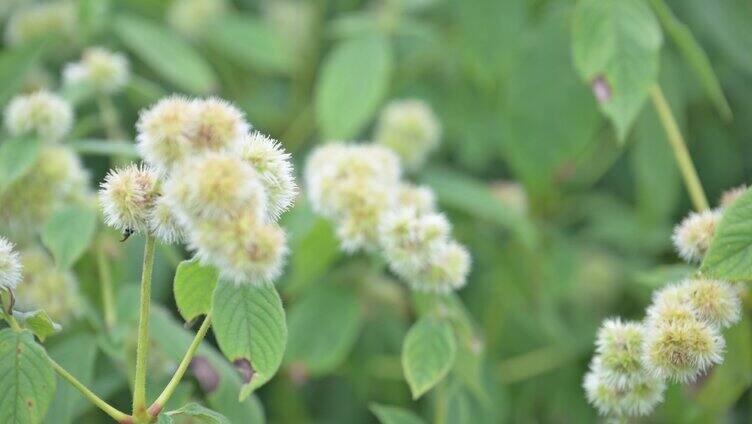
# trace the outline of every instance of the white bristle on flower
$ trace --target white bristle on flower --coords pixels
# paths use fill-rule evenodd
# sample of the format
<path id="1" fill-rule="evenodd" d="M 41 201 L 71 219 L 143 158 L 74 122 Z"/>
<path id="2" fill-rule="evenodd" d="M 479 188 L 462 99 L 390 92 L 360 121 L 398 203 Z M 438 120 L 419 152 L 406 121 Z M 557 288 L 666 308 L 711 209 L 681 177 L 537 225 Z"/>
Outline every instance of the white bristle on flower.
<path id="1" fill-rule="evenodd" d="M 124 54 L 112 52 L 100 47 L 91 47 L 84 51 L 80 61 L 68 64 L 64 69 L 63 74 L 63 79 L 66 85 L 86 84 L 103 93 L 114 93 L 120 91 L 128 82 L 130 75 L 129 62 Z"/>
<path id="2" fill-rule="evenodd" d="M 376 143 L 395 151 L 407 168 L 412 169 L 420 167 L 425 161 L 428 154 L 438 146 L 441 130 L 438 120 L 428 104 L 423 101 L 411 99 L 409 100 L 393 101 L 386 106 L 379 119 L 374 138 Z"/>
<path id="3" fill-rule="evenodd" d="M 681 284 L 671 284 L 653 293 L 652 302 L 646 313 L 646 321 L 649 325 L 653 323 L 670 323 L 696 319 L 696 314 L 689 301 L 688 297 L 688 293 Z"/>
<path id="4" fill-rule="evenodd" d="M 207 99 L 196 99 L 192 101 L 195 112 L 194 120 L 189 123 L 189 145 L 191 153 L 195 155 L 207 152 L 226 152 L 239 153 L 245 136 L 249 131 L 251 127 L 245 120 L 243 112 L 229 102 L 217 97 L 212 97 Z"/>
<path id="5" fill-rule="evenodd" d="M 150 108 L 141 112 L 136 126 L 137 130 L 137 147 L 146 162 L 165 173 L 172 169 L 176 164 L 184 159 L 188 154 L 192 124 L 196 119 L 196 108 L 194 103 L 184 97 L 173 95 L 163 99 Z"/>
<path id="6" fill-rule="evenodd" d="M 164 196 L 159 196 L 154 202 L 153 206 L 149 212 L 148 219 L 149 227 L 152 233 L 161 241 L 166 244 L 182 243 L 185 239 L 185 234 L 183 226 L 180 223 L 170 203 L 166 200 Z"/>
<path id="7" fill-rule="evenodd" d="M 398 202 L 400 207 L 411 208 L 420 214 L 424 214 L 436 211 L 436 200 L 433 190 L 425 186 L 416 185 L 408 183 L 401 183 L 398 188 Z"/>
<path id="8" fill-rule="evenodd" d="M 450 224 L 444 215 L 436 213 L 419 215 L 415 209 L 409 208 L 391 210 L 384 214 L 380 221 L 378 231 L 380 244 L 389 265 L 392 270 L 399 275 L 412 275 L 418 272 L 429 264 L 431 259 L 447 240 L 450 232 Z"/>
<path id="9" fill-rule="evenodd" d="M 697 318 L 710 324 L 722 328 L 726 328 L 738 322 L 741 318 L 741 302 L 738 291 L 728 283 L 723 281 L 706 279 L 694 279 L 683 282 L 681 288 L 686 291 L 686 296 L 687 300 L 695 312 Z"/>
<path id="10" fill-rule="evenodd" d="M 14 250 L 15 245 L 0 235 L 0 289 L 15 290 L 22 279 L 22 275 L 21 274 L 22 268 L 18 253 Z"/>
<path id="11" fill-rule="evenodd" d="M 68 134 L 72 126 L 73 120 L 73 111 L 70 104 L 58 96 L 46 91 L 39 91 L 32 94 L 14 97 L 5 110 L 5 126 L 10 133 L 15 136 L 34 133 L 46 141 L 54 142 L 58 141 Z"/>
<path id="12" fill-rule="evenodd" d="M 245 137 L 241 150 L 241 158 L 250 163 L 259 174 L 268 196 L 268 212 L 270 219 L 275 220 L 291 207 L 297 193 L 297 186 L 295 182 L 293 169 L 290 154 L 285 151 L 279 142 L 259 132 L 255 131 Z"/>
<path id="13" fill-rule="evenodd" d="M 672 240 L 679 256 L 683 258 L 686 262 L 692 263 L 701 261 L 710 245 L 716 229 L 722 217 L 722 211 L 717 209 L 715 210 L 708 210 L 701 212 L 692 213 L 687 217 L 675 228 L 672 236 Z"/>
<path id="14" fill-rule="evenodd" d="M 614 385 L 603 368 L 602 358 L 596 354 L 590 365 L 590 369 L 584 378 L 583 385 L 588 402 L 595 407 L 602 416 L 617 418 L 645 416 L 654 410 L 655 406 L 663 401 L 663 394 L 665 390 L 665 383 L 662 379 L 642 373 L 629 384 L 621 387 Z"/>
<path id="15" fill-rule="evenodd" d="M 426 266 L 416 272 L 405 275 L 401 275 L 415 291 L 441 293 L 447 293 L 461 288 L 466 284 L 467 276 L 470 270 L 472 258 L 466 248 L 457 242 L 450 240 L 437 247 Z"/>
<path id="16" fill-rule="evenodd" d="M 266 217 L 268 199 L 259 175 L 250 164 L 234 155 L 222 153 L 208 153 L 203 155 L 191 157 L 174 170 L 165 185 L 164 193 L 184 226 L 190 226 L 192 220 L 200 218 L 222 218 L 235 214 L 244 209 L 248 209 L 259 217 Z"/>
<path id="17" fill-rule="evenodd" d="M 101 185 L 99 196 L 103 210 L 106 224 L 121 231 L 128 231 L 145 232 L 149 230 L 148 219 L 154 200 L 158 193 L 158 175 L 155 170 L 147 166 L 132 165 L 110 171 Z"/>
<path id="18" fill-rule="evenodd" d="M 263 285 L 272 283 L 281 275 L 288 252 L 285 231 L 275 223 L 268 224 L 260 221 L 258 217 L 246 210 L 241 212 L 236 216 L 218 219 L 201 219 L 194 221 L 188 232 L 189 247 L 194 250 L 201 261 L 216 266 L 220 271 L 220 275 L 239 284 Z"/>
<path id="19" fill-rule="evenodd" d="M 596 340 L 596 351 L 601 359 L 601 366 L 604 377 L 613 385 L 619 389 L 623 389 L 636 383 L 645 375 L 641 362 L 641 357 L 644 334 L 644 328 L 641 323 L 633 322 L 624 322 L 618 318 L 605 320 L 599 329 Z"/>

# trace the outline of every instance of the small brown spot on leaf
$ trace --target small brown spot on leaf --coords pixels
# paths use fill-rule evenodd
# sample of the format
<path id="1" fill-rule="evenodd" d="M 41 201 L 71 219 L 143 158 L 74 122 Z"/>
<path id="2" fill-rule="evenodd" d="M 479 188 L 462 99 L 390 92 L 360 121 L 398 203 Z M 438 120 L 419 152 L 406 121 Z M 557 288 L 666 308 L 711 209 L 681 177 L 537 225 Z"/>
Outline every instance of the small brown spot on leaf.
<path id="1" fill-rule="evenodd" d="M 240 358 L 233 361 L 233 365 L 234 365 L 237 372 L 239 373 L 245 384 L 249 383 L 254 373 L 254 371 L 249 360 L 244 358 Z"/>
<path id="2" fill-rule="evenodd" d="M 208 394 L 216 390 L 219 384 L 220 380 L 219 374 L 210 362 L 205 358 L 197 355 L 191 362 L 190 367 L 194 376 L 198 381 L 203 391 Z"/>
<path id="3" fill-rule="evenodd" d="M 612 97 L 612 90 L 610 85 L 606 79 L 604 75 L 600 75 L 591 80 L 591 87 L 596 98 L 601 105 L 610 101 Z"/>

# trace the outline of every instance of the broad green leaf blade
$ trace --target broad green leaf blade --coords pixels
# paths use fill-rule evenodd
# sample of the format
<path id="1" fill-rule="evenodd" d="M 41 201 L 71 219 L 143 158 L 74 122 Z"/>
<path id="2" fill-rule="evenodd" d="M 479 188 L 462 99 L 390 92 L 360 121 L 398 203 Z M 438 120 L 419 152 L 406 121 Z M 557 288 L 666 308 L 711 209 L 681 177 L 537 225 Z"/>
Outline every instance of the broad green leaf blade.
<path id="1" fill-rule="evenodd" d="M 212 266 L 205 266 L 201 264 L 198 259 L 193 259 L 189 261 L 184 261 L 179 264 L 176 272 L 173 286 L 175 299 L 179 312 L 186 322 L 191 321 L 201 315 L 205 315 L 211 310 L 212 296 L 217 283 L 219 272 Z"/>
<path id="2" fill-rule="evenodd" d="M 170 31 L 156 23 L 134 16 L 117 16 L 114 21 L 114 31 L 126 46 L 163 78 L 182 90 L 194 94 L 205 94 L 212 91 L 217 85 L 217 79 L 212 69 L 199 53 L 183 40 Z"/>
<path id="3" fill-rule="evenodd" d="M 576 7 L 573 22 L 573 42 L 574 62 L 582 78 L 591 85 L 603 111 L 614 124 L 618 139 L 624 143 L 627 134 L 648 96 L 650 87 L 656 83 L 659 66 L 659 53 L 662 43 L 662 34 L 659 24 L 645 0 L 582 0 Z"/>
<path id="4" fill-rule="evenodd" d="M 709 58 L 688 27 L 678 20 L 663 0 L 650 0 L 656 15 L 667 33 L 678 47 L 687 62 L 696 75 L 711 100 L 721 116 L 728 121 L 732 118 L 732 112 Z"/>
<path id="5" fill-rule="evenodd" d="M 251 392 L 271 379 L 281 364 L 287 339 L 287 328 L 281 300 L 275 288 L 270 285 L 259 287 L 248 284 L 237 285 L 220 279 L 214 294 L 213 307 L 214 320 L 213 324 L 214 332 L 221 351 L 236 367 L 243 378 L 244 384 L 240 394 L 241 400 L 248 396 Z"/>
<path id="6" fill-rule="evenodd" d="M 538 234 L 534 225 L 526 218 L 502 203 L 502 201 L 493 196 L 488 186 L 469 177 L 448 169 L 434 167 L 428 169 L 424 172 L 422 180 L 433 188 L 440 202 L 445 205 L 465 212 L 473 217 L 490 221 L 510 231 L 522 241 L 527 247 L 534 248 L 537 243 Z"/>
<path id="7" fill-rule="evenodd" d="M 45 224 L 41 236 L 42 242 L 50 251 L 59 267 L 65 269 L 69 268 L 86 252 L 92 241 L 96 229 L 97 213 L 92 209 L 79 205 L 70 205 L 51 216 Z"/>
<path id="8" fill-rule="evenodd" d="M 43 348 L 35 342 L 33 334 L 28 331 L 15 332 L 9 329 L 0 331 L 0 386 L 2 390 L 0 394 L 0 422 L 7 424 L 36 424 L 42 421 L 55 393 L 56 382 L 54 372 Z"/>
<path id="9" fill-rule="evenodd" d="M 734 281 L 752 280 L 752 190 L 748 190 L 724 211 L 722 219 L 716 230 L 715 234 L 701 266 L 700 270 L 708 277 Z"/>
<path id="10" fill-rule="evenodd" d="M 456 343 L 453 329 L 449 323 L 432 317 L 423 317 L 411 327 L 404 341 L 402 352 L 402 361 L 403 371 L 412 393 L 413 399 L 417 399 L 433 387 L 446 376 L 454 363 L 456 352 Z"/>
<path id="11" fill-rule="evenodd" d="M 411 411 L 403 408 L 378 404 L 376 403 L 371 403 L 369 408 L 378 419 L 381 424 L 421 424 L 426 423 L 421 418 Z"/>
<path id="12" fill-rule="evenodd" d="M 289 343 L 284 363 L 303 366 L 307 373 L 319 375 L 331 372 L 346 359 L 357 338 L 361 324 L 362 317 L 358 300 L 353 292 L 323 287 L 297 302 L 289 311 Z"/>
<path id="13" fill-rule="evenodd" d="M 0 193 L 24 175 L 29 171 L 38 158 L 40 149 L 42 143 L 40 138 L 33 136 L 22 136 L 8 139 L 0 144 Z"/>
<path id="14" fill-rule="evenodd" d="M 229 58 L 240 62 L 248 66 L 264 70 L 282 72 L 289 72 L 292 68 L 294 60 L 293 51 L 279 34 L 265 22 L 253 16 L 232 14 L 219 19 L 207 34 L 207 42 L 216 50 L 223 53 Z"/>
<path id="15" fill-rule="evenodd" d="M 2 83 L 0 86 L 0 105 L 5 105 L 8 100 L 20 91 L 30 71 L 37 64 L 44 49 L 43 43 L 39 42 L 33 42 L 11 49 L 7 49 L 0 53 L 0 80 Z"/>
<path id="16" fill-rule="evenodd" d="M 43 310 L 37 310 L 30 312 L 22 312 L 14 311 L 13 314 L 15 318 L 24 323 L 26 327 L 34 333 L 34 335 L 42 341 L 47 337 L 61 330 L 62 328 L 58 323 L 54 322 L 50 316 Z"/>
<path id="17" fill-rule="evenodd" d="M 199 382 L 205 394 L 208 405 L 213 409 L 221 413 L 233 423 L 243 423 L 260 424 L 265 423 L 263 409 L 256 396 L 251 396 L 239 403 L 238 394 L 242 385 L 241 379 L 231 364 L 217 351 L 205 341 L 200 347 L 191 366 L 191 372 Z M 194 337 L 192 333 L 186 330 L 183 325 L 176 320 L 169 311 L 154 304 L 152 309 L 151 330 L 153 344 L 167 357 L 176 362 L 181 360 Z"/>
<path id="18" fill-rule="evenodd" d="M 189 403 L 184 406 L 176 410 L 168 412 L 167 415 L 172 416 L 179 416 L 190 417 L 193 422 L 208 424 L 231 424 L 229 420 L 223 415 L 217 412 L 195 403 Z"/>
<path id="19" fill-rule="evenodd" d="M 49 349 L 49 355 L 59 364 L 81 382 L 89 387 L 93 381 L 95 363 L 97 355 L 97 344 L 92 334 L 84 332 L 70 333 L 60 336 L 64 340 L 56 341 L 55 345 Z M 81 409 L 92 407 L 87 401 L 73 386 L 58 376 L 58 383 L 56 392 L 49 409 L 55 413 L 48 413 L 44 420 L 44 424 L 68 424 L 73 422 Z M 98 395 L 105 396 L 101 391 L 96 391 Z"/>
<path id="20" fill-rule="evenodd" d="M 315 104 L 316 118 L 322 138 L 329 140 L 336 139 L 349 139 L 355 136 L 371 118 L 376 111 L 387 91 L 392 69 L 392 53 L 388 38 L 377 36 L 368 36 L 340 42 L 325 58 L 321 68 L 321 73 L 317 82 Z"/>

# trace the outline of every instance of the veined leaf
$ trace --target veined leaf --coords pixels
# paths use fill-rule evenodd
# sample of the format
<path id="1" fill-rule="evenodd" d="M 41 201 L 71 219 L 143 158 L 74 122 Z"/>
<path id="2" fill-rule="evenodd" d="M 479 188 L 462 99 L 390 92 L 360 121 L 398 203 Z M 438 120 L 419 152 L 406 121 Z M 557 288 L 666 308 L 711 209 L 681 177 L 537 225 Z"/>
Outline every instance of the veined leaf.
<path id="1" fill-rule="evenodd" d="M 285 363 L 303 365 L 308 373 L 315 374 L 324 374 L 332 371 L 344 361 L 352 348 L 357 338 L 362 319 L 360 308 L 357 298 L 354 293 L 336 289 L 321 288 L 309 296 L 303 298 L 289 310 L 289 343 Z"/>
<path id="2" fill-rule="evenodd" d="M 69 268 L 85 253 L 92 241 L 96 229 L 97 215 L 95 211 L 87 207 L 76 205 L 71 205 L 56 213 L 45 223 L 41 236 L 43 244 L 49 249 L 59 267 L 64 268 Z"/>
<path id="3" fill-rule="evenodd" d="M 212 304 L 212 297 L 217 283 L 219 272 L 212 266 L 205 266 L 200 264 L 199 260 L 195 258 L 189 261 L 184 261 L 179 264 L 176 271 L 173 288 L 176 304 L 181 315 L 187 322 L 192 320 L 201 315 L 205 315 L 210 311 Z"/>
<path id="4" fill-rule="evenodd" d="M 402 351 L 402 362 L 404 374 L 409 385 L 414 399 L 417 399 L 433 387 L 447 375 L 454 363 L 456 352 L 456 343 L 454 333 L 450 323 L 431 317 L 426 316 L 422 318 L 412 326 L 406 335 Z"/>
<path id="5" fill-rule="evenodd" d="M 582 0 L 576 7 L 573 22 L 573 40 L 574 62 L 582 78 L 591 85 L 602 110 L 613 123 L 619 140 L 624 141 L 627 134 L 648 96 L 650 87 L 657 81 L 659 65 L 659 53 L 662 42 L 662 34 L 659 24 L 649 6 L 642 0 Z"/>
<path id="6" fill-rule="evenodd" d="M 281 364 L 287 339 L 287 329 L 281 300 L 275 288 L 270 285 L 259 287 L 248 284 L 235 285 L 231 282 L 220 280 L 214 293 L 213 310 L 213 323 L 214 333 L 221 350 L 230 361 L 235 365 L 245 384 L 241 390 L 240 399 L 247 397 L 251 392 L 271 379 Z"/>
<path id="7" fill-rule="evenodd" d="M 748 190 L 724 211 L 722 219 L 716 230 L 715 234 L 701 266 L 701 271 L 708 277 L 733 281 L 752 280 L 752 190 Z"/>
<path id="8" fill-rule="evenodd" d="M 165 414 L 171 417 L 176 416 L 182 416 L 191 418 L 199 423 L 208 424 L 231 424 L 229 420 L 224 415 L 195 403 L 189 403 L 184 406 L 176 410 L 168 412 Z"/>
<path id="9" fill-rule="evenodd" d="M 389 40 L 380 36 L 365 36 L 341 42 L 327 55 L 321 69 L 321 74 L 317 82 L 315 104 L 316 118 L 323 139 L 348 139 L 354 137 L 370 119 L 373 115 L 387 91 L 392 69 L 392 53 Z"/>
<path id="10" fill-rule="evenodd" d="M 24 323 L 28 329 L 32 331 L 36 337 L 43 341 L 47 337 L 63 329 L 60 325 L 53 321 L 51 317 L 43 310 L 37 310 L 30 312 L 22 312 L 14 311 L 13 313 L 14 317 Z"/>
<path id="11" fill-rule="evenodd" d="M 42 143 L 40 137 L 30 136 L 22 136 L 9 139 L 0 144 L 0 193 L 16 181 L 25 175 L 36 161 L 39 155 L 40 148 Z"/>
<path id="12" fill-rule="evenodd" d="M 114 21 L 114 31 L 127 47 L 162 77 L 179 88 L 193 94 L 204 94 L 213 90 L 217 84 L 217 79 L 211 67 L 190 45 L 170 31 L 156 23 L 134 16 L 117 16 Z"/>
<path id="13" fill-rule="evenodd" d="M 0 386 L 2 390 L 0 394 L 0 422 L 7 424 L 36 424 L 42 421 L 54 395 L 56 386 L 55 374 L 43 348 L 35 342 L 34 337 L 31 332 L 27 331 L 16 332 L 10 329 L 0 330 Z"/>

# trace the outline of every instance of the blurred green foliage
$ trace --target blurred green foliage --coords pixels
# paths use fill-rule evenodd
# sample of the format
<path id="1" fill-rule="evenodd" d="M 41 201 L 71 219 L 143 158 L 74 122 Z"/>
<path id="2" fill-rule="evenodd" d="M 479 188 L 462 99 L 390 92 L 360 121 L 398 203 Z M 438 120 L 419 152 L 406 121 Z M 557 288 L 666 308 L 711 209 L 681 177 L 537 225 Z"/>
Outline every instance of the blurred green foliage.
<path id="1" fill-rule="evenodd" d="M 284 218 L 293 254 L 279 289 L 288 315 L 289 341 L 281 372 L 253 396 L 238 404 L 239 378 L 209 341 L 200 353 L 221 381 L 216 387 L 197 371 L 183 383 L 175 401 L 200 400 L 237 423 L 371 423 L 411 423 L 420 421 L 443 423 L 584 423 L 598 420 L 582 394 L 581 379 L 592 353 L 593 334 L 603 318 L 615 315 L 639 319 L 653 289 L 688 273 L 670 248 L 671 228 L 691 207 L 662 129 L 650 104 L 634 105 L 647 97 L 644 85 L 629 90 L 629 116 L 613 129 L 575 65 L 578 51 L 572 51 L 572 29 L 594 38 L 601 21 L 573 23 L 574 0 L 236 0 L 217 16 L 200 15 L 187 34 L 167 18 L 172 1 L 132 0 L 69 0 L 77 15 L 73 39 L 49 33 L 20 44 L 6 43 L 0 55 L 0 105 L 20 91 L 47 86 L 55 91 L 62 64 L 78 57 L 84 46 L 101 45 L 128 53 L 135 77 L 114 102 L 129 139 L 139 110 L 166 94 L 217 95 L 237 103 L 254 126 L 280 140 L 301 169 L 308 151 L 318 143 L 333 139 L 367 140 L 379 110 L 386 100 L 413 97 L 424 99 L 436 110 L 443 127 L 442 147 L 413 178 L 433 187 L 455 226 L 456 237 L 470 248 L 475 262 L 468 286 L 446 306 L 465 328 L 450 377 L 415 403 L 399 364 L 402 342 L 421 302 L 411 305 L 389 276 L 373 272 L 366 258 L 344 259 L 328 223 L 315 218 L 304 199 Z M 663 47 L 648 41 L 648 63 L 638 56 L 636 65 L 655 72 L 684 133 L 702 181 L 713 205 L 723 191 L 748 181 L 752 164 L 752 5 L 744 0 L 644 1 L 645 10 L 663 27 Z M 50 355 L 115 405 L 127 409 L 130 366 L 103 333 L 95 253 L 90 250 L 75 266 L 84 300 L 80 319 L 49 340 Z M 752 374 L 749 310 L 743 323 L 728 332 L 727 360 L 706 379 L 688 387 L 672 386 L 665 402 L 647 422 L 749 422 Z M 192 337 L 180 325 L 170 286 L 175 266 L 186 254 L 161 247 L 157 259 L 154 291 L 158 307 L 152 328 L 155 353 L 149 376 L 155 392 L 161 388 Z M 135 325 L 141 241 L 137 238 L 116 246 L 116 235 L 105 231 L 93 250 L 110 249 L 117 295 L 120 338 L 127 347 Z M 100 181 L 109 166 L 106 156 L 131 157 L 130 139 L 108 145 L 92 142 L 107 138 L 96 108 L 84 92 L 63 93 L 78 104 L 76 134 L 68 142 L 83 154 L 95 181 Z M 106 422 L 103 416 L 60 382 L 47 423 Z M 503 181 L 520 182 L 527 192 L 527 209 L 497 190 Z M 44 231 L 43 240 L 55 256 L 64 240 L 66 221 Z M 0 9 L 6 16 L 32 0 L 8 0 Z M 11 175 L 20 163 L 0 164 L 3 175 Z"/>

